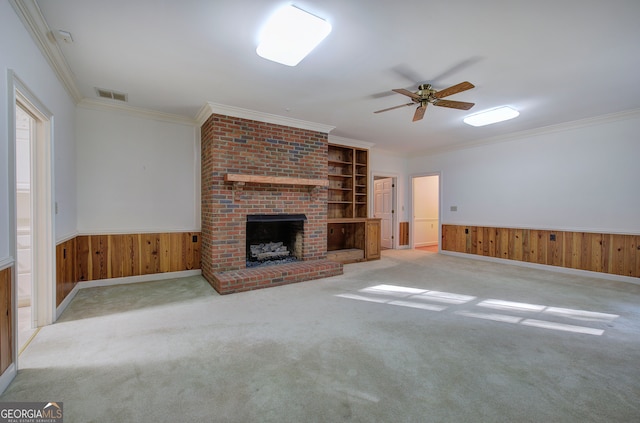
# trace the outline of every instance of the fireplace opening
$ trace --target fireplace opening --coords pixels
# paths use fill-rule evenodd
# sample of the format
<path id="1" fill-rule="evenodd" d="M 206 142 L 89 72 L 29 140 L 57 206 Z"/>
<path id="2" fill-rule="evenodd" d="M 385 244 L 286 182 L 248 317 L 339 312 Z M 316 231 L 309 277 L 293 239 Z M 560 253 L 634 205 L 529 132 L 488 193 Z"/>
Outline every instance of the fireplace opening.
<path id="1" fill-rule="evenodd" d="M 246 268 L 266 265 L 283 264 L 303 260 L 303 237 L 304 223 L 307 219 L 304 214 L 278 214 L 272 215 L 259 214 L 247 216 L 246 229 Z"/>

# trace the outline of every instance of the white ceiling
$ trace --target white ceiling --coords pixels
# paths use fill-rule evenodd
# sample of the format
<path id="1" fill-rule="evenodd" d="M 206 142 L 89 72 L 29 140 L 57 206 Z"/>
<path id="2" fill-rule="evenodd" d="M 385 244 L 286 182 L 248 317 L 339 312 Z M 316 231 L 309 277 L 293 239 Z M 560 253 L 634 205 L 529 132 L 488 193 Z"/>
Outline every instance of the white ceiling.
<path id="1" fill-rule="evenodd" d="M 395 0 L 300 0 L 293 3 L 331 22 L 333 31 L 314 52 L 294 68 L 267 61 L 255 53 L 257 35 L 261 25 L 274 9 L 287 2 L 276 0 L 36 0 L 49 28 L 71 32 L 74 43 L 57 42 L 73 75 L 73 83 L 85 99 L 97 99 L 94 86 L 127 93 L 129 106 L 195 118 L 206 101 L 333 126 L 332 135 L 375 143 L 377 147 L 402 153 L 418 152 L 453 147 L 521 131 L 640 108 L 640 0 Z M 413 106 L 374 115 L 373 111 L 409 102 L 407 97 L 389 91 L 393 88 L 417 89 L 417 82 L 431 82 L 437 90 L 467 80 L 477 87 L 447 99 L 475 102 L 476 106 L 468 111 L 429 106 L 423 121 L 412 123 Z M 461 122 L 465 115 L 502 105 L 510 105 L 521 112 L 520 118 L 478 129 Z"/>

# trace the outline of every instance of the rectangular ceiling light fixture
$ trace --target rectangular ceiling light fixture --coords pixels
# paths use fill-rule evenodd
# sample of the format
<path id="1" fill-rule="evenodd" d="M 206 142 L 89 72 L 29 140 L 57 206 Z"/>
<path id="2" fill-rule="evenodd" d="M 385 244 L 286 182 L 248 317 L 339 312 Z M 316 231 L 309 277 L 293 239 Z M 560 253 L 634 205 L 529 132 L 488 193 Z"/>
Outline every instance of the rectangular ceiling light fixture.
<path id="1" fill-rule="evenodd" d="M 519 116 L 519 112 L 511 107 L 506 106 L 502 106 L 497 108 L 492 109 L 465 117 L 463 121 L 467 124 L 474 126 L 483 126 L 508 120 Z"/>
<path id="2" fill-rule="evenodd" d="M 257 54 L 266 59 L 289 66 L 295 66 L 315 48 L 331 31 L 331 25 L 326 21 L 292 5 L 288 5 L 276 11 L 264 26 L 261 32 L 257 49 Z"/>

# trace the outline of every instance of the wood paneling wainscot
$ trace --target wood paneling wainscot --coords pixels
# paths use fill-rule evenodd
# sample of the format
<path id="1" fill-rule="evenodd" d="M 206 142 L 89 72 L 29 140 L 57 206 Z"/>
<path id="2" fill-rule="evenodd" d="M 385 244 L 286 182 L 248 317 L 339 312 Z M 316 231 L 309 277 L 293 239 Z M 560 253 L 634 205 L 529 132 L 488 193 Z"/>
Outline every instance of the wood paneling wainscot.
<path id="1" fill-rule="evenodd" d="M 409 245 L 409 222 L 400 222 L 399 225 L 399 245 L 402 246 Z"/>
<path id="2" fill-rule="evenodd" d="M 13 361 L 12 317 L 12 293 L 11 280 L 12 268 L 10 267 L 0 270 L 0 375 L 9 367 Z"/>
<path id="3" fill-rule="evenodd" d="M 200 232 L 183 232 L 179 233 L 122 234 L 110 235 L 83 235 L 76 238 L 78 281 L 86 281 L 189 270 L 200 269 Z"/>
<path id="4" fill-rule="evenodd" d="M 442 250 L 541 264 L 640 278 L 640 235 L 628 234 L 611 234 L 546 230 L 450 225 L 442 225 Z"/>
<path id="5" fill-rule="evenodd" d="M 71 239 L 56 245 L 56 304 L 58 307 L 76 285 L 78 280 L 77 274 L 76 245 L 76 238 Z"/>

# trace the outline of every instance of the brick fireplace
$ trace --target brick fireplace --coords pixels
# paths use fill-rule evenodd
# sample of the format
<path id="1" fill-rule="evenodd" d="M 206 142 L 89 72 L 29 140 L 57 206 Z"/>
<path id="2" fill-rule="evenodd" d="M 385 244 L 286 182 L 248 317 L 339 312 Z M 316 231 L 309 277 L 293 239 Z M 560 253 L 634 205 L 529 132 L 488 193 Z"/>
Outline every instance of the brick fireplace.
<path id="1" fill-rule="evenodd" d="M 328 134 L 321 132 L 213 113 L 201 127 L 202 207 L 201 263 L 203 275 L 218 292 L 223 294 L 273 286 L 342 274 L 342 265 L 326 260 L 327 232 L 327 166 Z M 247 217 L 256 215 L 268 216 L 289 215 L 305 215 L 304 229 L 301 233 L 301 256 L 298 261 L 291 263 L 247 268 Z"/>

